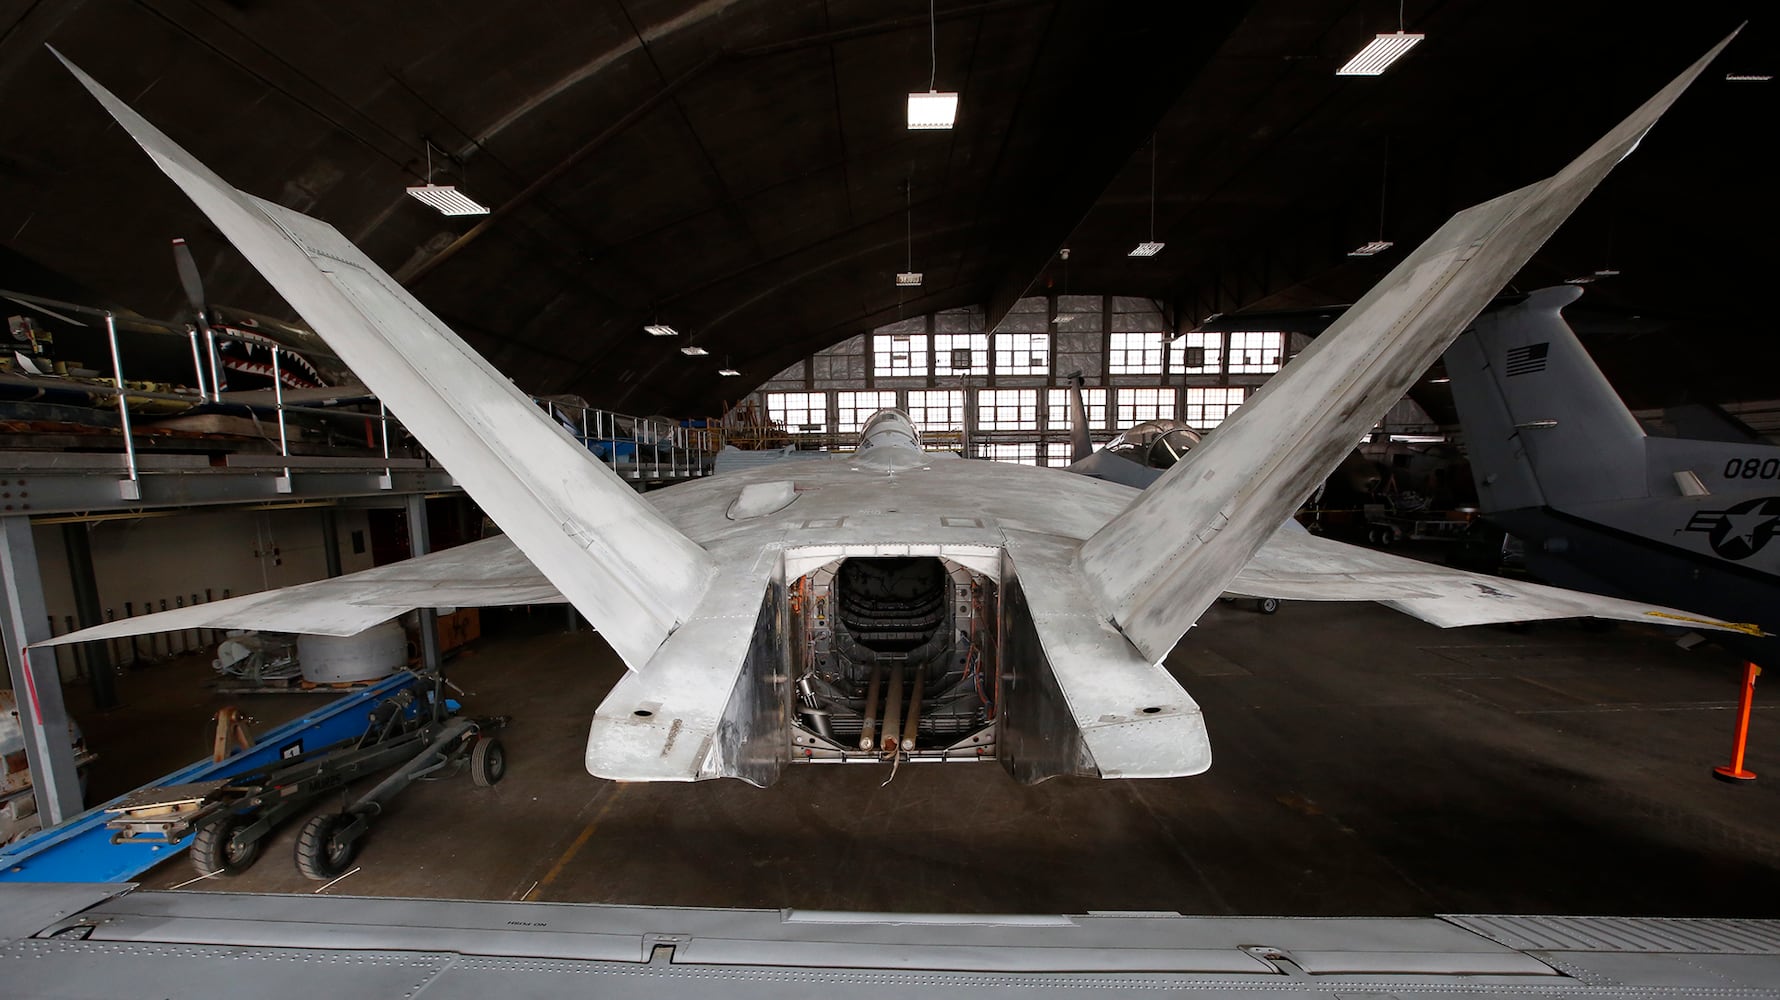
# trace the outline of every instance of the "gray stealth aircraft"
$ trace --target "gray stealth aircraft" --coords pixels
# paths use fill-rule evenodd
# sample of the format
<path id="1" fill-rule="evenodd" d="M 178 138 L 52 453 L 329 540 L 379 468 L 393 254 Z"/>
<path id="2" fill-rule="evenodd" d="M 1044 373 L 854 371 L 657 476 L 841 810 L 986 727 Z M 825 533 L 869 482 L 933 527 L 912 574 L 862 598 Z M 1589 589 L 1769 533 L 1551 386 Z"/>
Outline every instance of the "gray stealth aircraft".
<path id="1" fill-rule="evenodd" d="M 686 781 L 728 777 L 769 785 L 791 761 L 997 761 L 1022 781 L 1067 774 L 1120 778 L 1196 775 L 1211 766 L 1210 744 L 1199 707 L 1161 663 L 1219 596 L 1379 602 L 1439 626 L 1589 616 L 1746 629 L 1662 607 L 1464 573 L 1311 536 L 1288 518 L 1723 48 L 1728 38 L 1557 174 L 1456 214 L 1203 442 L 1144 489 L 1053 471 L 925 453 L 906 414 L 874 414 L 852 455 L 749 469 L 639 496 L 357 248 L 327 224 L 235 189 L 78 69 L 75 76 L 499 525 L 506 535 L 359 574 L 112 623 L 53 639 L 57 644 L 195 626 L 350 635 L 413 608 L 568 600 L 631 668 L 594 712 L 584 762 L 592 774 L 617 780 Z"/>
<path id="2" fill-rule="evenodd" d="M 1680 606 L 1739 621 L 1775 626 L 1780 599 L 1780 448 L 1745 434 L 1743 441 L 1649 435 L 1620 399 L 1560 313 L 1583 293 L 1572 285 L 1536 291 L 1518 303 L 1487 312 L 1447 350 L 1445 359 L 1483 514 L 1525 542 L 1528 568 L 1544 579 L 1567 588 Z M 1720 638 L 1757 661 L 1780 666 L 1780 638 L 1730 634 Z"/>

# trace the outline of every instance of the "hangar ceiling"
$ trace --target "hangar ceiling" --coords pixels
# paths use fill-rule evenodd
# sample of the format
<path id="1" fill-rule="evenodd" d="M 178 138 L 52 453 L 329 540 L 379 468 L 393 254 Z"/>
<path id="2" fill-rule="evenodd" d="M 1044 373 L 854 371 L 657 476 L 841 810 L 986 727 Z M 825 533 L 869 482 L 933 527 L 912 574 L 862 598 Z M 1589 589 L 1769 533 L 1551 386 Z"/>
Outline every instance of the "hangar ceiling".
<path id="1" fill-rule="evenodd" d="M 808 353 L 900 316 L 981 303 L 994 315 L 1019 295 L 1051 289 L 1155 296 L 1185 328 L 1214 312 L 1327 305 L 1355 298 L 1455 209 L 1550 173 L 1760 6 L 1753 2 L 1674 6 L 1510 0 L 1408 0 L 1403 19 L 1429 40 L 1379 79 L 1336 78 L 1332 71 L 1374 33 L 1397 28 L 1399 5 L 1381 0 L 1110 4 L 1093 0 L 990 0 L 936 4 L 934 35 L 920 0 L 599 0 L 523 3 L 345 4 L 290 0 L 38 1 L 0 9 L 0 285 L 175 315 L 182 305 L 166 242 L 191 238 L 213 300 L 286 315 L 288 311 L 47 55 L 52 43 L 240 187 L 333 222 L 522 386 L 635 412 L 708 413 Z M 1726 82 L 1724 72 L 1773 73 L 1780 58 L 1772 29 L 1759 19 L 1516 281 L 1523 290 L 1607 269 L 1584 302 L 1626 322 L 1600 337 L 1607 367 L 1638 404 L 1773 398 L 1765 283 L 1776 268 L 1769 235 L 1780 199 L 1762 159 L 1780 83 Z M 909 132 L 902 101 L 931 76 L 962 99 L 955 130 Z M 427 176 L 430 145 L 434 181 L 454 184 L 496 210 L 484 219 L 441 217 L 402 192 Z M 1156 258 L 1125 256 L 1149 232 L 1153 168 Z M 1359 260 L 1345 251 L 1382 235 L 1398 250 Z M 647 337 L 640 327 L 659 319 L 683 331 L 681 342 Z M 920 289 L 894 288 L 912 249 Z M 687 359 L 677 349 L 689 333 L 711 356 Z M 718 377 L 726 358 L 747 377 Z"/>

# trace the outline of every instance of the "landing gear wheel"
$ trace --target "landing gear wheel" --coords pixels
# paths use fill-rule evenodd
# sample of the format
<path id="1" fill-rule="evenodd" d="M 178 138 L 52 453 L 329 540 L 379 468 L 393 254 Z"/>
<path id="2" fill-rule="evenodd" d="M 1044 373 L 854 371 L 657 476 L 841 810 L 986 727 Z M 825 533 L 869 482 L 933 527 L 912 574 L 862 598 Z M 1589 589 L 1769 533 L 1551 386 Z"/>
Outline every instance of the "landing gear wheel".
<path id="1" fill-rule="evenodd" d="M 1257 609 L 1261 614 L 1270 615 L 1277 613 L 1280 607 L 1280 601 L 1275 598 L 1262 598 L 1257 601 Z"/>
<path id="2" fill-rule="evenodd" d="M 473 784 L 479 787 L 489 787 L 499 782 L 504 775 L 506 768 L 504 748 L 499 739 L 492 736 L 479 736 L 474 743 L 470 760 L 470 773 Z"/>
<path id="3" fill-rule="evenodd" d="M 190 850 L 190 861 L 200 876 L 232 877 L 244 871 L 256 861 L 260 853 L 261 842 L 237 843 L 234 836 L 248 824 L 248 817 L 230 813 L 220 820 L 200 826 L 195 833 Z"/>
<path id="4" fill-rule="evenodd" d="M 328 813 L 312 817 L 302 828 L 296 841 L 295 856 L 296 865 L 300 873 L 311 880 L 326 881 L 343 873 L 357 855 L 358 840 L 340 842 L 336 835 L 356 818 L 351 813 Z"/>

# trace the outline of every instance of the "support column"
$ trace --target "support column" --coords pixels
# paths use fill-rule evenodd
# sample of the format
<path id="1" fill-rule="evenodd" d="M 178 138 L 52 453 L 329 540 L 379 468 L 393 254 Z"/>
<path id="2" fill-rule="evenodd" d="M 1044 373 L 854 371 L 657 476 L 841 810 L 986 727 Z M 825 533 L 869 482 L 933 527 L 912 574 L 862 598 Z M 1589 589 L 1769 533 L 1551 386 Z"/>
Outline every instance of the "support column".
<path id="1" fill-rule="evenodd" d="M 104 624 L 90 546 L 90 526 L 82 521 L 63 524 L 62 530 L 79 626 L 85 628 Z M 112 661 L 108 644 L 103 641 L 86 643 L 82 646 L 94 707 L 103 710 L 115 707 L 118 703 Z"/>
<path id="2" fill-rule="evenodd" d="M 421 494 L 413 494 L 406 497 L 406 519 L 409 536 L 411 557 L 416 557 L 430 553 L 430 534 L 427 516 L 426 497 Z M 443 665 L 439 645 L 436 610 L 432 608 L 418 608 L 421 657 L 423 668 L 437 670 Z"/>
<path id="3" fill-rule="evenodd" d="M 28 644 L 48 638 L 46 612 L 31 526 L 27 515 L 0 516 L 0 606 L 0 633 L 6 653 L 38 809 L 46 828 L 82 811 L 82 797 L 55 658 L 50 651 L 27 652 Z"/>
<path id="4" fill-rule="evenodd" d="M 322 520 L 323 544 L 326 577 L 330 579 L 343 575 L 341 561 L 337 517 L 337 511 L 332 507 L 324 507 L 321 512 Z"/>

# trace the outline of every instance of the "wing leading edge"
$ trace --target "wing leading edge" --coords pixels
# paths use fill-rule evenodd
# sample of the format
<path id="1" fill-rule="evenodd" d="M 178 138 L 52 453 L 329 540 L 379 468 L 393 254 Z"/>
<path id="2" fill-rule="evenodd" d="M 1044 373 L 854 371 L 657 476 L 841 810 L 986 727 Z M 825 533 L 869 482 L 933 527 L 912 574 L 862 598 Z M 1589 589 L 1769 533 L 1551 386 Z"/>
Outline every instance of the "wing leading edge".
<path id="1" fill-rule="evenodd" d="M 1139 650 L 1159 661 L 1243 569 L 1276 529 L 1417 379 L 1730 41 L 1734 32 L 1558 174 L 1454 215 L 1203 443 L 1082 546 L 1080 561 L 1102 611 Z"/>
<path id="2" fill-rule="evenodd" d="M 1763 635 L 1760 627 L 1693 615 L 1676 609 L 1452 569 L 1311 535 L 1293 522 L 1275 531 L 1226 589 L 1232 595 L 1316 601 L 1375 601 L 1439 627 L 1587 617 Z"/>
<path id="3" fill-rule="evenodd" d="M 594 625 L 633 670 L 642 667 L 670 633 L 693 614 L 713 575 L 709 557 L 585 449 L 332 226 L 234 189 L 57 52 L 57 56 L 164 171 L 445 466 L 542 574 Z"/>

